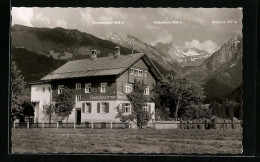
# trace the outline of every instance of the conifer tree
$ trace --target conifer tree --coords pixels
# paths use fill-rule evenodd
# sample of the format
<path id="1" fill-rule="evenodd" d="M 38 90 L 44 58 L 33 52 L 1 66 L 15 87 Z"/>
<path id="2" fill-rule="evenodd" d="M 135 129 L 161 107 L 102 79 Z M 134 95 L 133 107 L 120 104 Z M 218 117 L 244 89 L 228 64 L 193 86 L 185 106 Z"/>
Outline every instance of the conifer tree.
<path id="1" fill-rule="evenodd" d="M 24 109 L 23 106 L 24 103 L 29 101 L 29 91 L 25 86 L 26 84 L 22 75 L 21 76 L 21 71 L 17 69 L 15 62 L 12 62 L 11 71 L 11 104 L 12 120 L 13 120 L 20 117 L 23 110 Z"/>

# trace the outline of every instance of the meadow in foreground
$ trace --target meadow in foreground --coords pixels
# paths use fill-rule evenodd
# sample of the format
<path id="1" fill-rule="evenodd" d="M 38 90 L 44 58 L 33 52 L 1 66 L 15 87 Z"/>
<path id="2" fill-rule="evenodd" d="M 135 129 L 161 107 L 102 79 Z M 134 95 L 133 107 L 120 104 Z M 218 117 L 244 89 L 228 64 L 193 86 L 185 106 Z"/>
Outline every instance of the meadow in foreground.
<path id="1" fill-rule="evenodd" d="M 34 128 L 36 129 L 12 129 L 12 152 L 15 153 L 149 153 L 172 154 L 188 154 L 192 153 L 205 154 L 240 154 L 242 147 L 242 130 L 168 130 L 146 129 L 138 130 L 130 129 L 69 129 L 63 128 L 59 129 L 55 128 L 48 128 L 40 129 Z"/>

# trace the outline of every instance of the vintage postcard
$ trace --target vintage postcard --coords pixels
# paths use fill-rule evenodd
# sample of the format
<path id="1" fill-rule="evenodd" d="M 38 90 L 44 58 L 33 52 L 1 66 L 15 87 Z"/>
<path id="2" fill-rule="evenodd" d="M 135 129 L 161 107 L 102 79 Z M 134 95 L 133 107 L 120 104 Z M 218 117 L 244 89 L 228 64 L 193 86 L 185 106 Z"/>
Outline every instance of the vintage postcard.
<path id="1" fill-rule="evenodd" d="M 243 42 L 242 26 L 243 8 L 95 8 L 91 7 L 83 8 L 46 8 L 12 7 L 11 12 L 12 19 L 11 26 L 11 86 L 12 90 L 11 101 L 11 147 L 12 153 L 46 153 L 127 154 L 131 153 L 154 154 L 242 154 L 243 150 L 242 72 Z"/>

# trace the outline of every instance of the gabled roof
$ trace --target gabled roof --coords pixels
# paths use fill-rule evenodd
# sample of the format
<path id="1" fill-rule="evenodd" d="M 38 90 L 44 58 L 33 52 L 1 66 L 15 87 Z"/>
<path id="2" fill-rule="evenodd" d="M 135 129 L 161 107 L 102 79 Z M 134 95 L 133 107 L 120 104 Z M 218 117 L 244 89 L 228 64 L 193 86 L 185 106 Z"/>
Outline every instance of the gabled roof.
<path id="1" fill-rule="evenodd" d="M 121 74 L 140 59 L 143 57 L 145 57 L 144 61 L 148 64 L 153 66 L 155 74 L 154 74 L 157 78 L 161 78 L 161 73 L 159 71 L 152 62 L 146 55 L 147 54 L 140 53 L 136 53 L 138 54 L 121 55 L 115 58 L 116 57 L 103 57 L 92 59 L 77 60 L 71 61 L 68 62 L 54 71 L 43 78 L 40 80 L 52 80 L 70 78 L 75 78 L 91 76 L 100 76 L 117 75 Z"/>

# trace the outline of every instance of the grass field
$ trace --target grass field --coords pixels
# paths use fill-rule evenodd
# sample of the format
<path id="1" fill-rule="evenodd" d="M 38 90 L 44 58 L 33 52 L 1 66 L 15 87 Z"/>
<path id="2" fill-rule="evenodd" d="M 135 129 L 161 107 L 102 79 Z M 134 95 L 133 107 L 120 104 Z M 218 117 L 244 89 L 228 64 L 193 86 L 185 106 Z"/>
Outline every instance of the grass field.
<path id="1" fill-rule="evenodd" d="M 242 130 L 167 130 L 145 129 L 141 130 L 117 129 L 70 129 L 62 128 L 64 129 L 48 128 L 40 129 L 35 129 L 12 129 L 12 152 L 17 153 L 163 153 L 167 154 L 172 153 L 184 153 L 188 154 L 192 153 L 205 154 L 203 153 L 216 154 L 225 154 L 229 153 L 234 154 L 240 154 L 242 147 Z"/>

